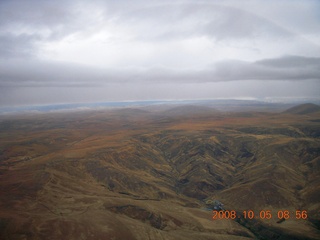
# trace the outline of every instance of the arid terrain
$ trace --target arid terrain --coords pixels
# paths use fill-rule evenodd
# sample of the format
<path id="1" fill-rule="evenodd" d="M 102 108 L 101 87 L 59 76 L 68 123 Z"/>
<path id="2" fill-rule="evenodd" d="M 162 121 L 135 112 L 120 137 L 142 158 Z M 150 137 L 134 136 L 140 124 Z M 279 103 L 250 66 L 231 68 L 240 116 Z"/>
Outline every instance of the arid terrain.
<path id="1" fill-rule="evenodd" d="M 222 112 L 207 106 L 177 106 L 170 108 L 159 108 L 156 112 L 149 108 L 127 108 L 12 115 L 0 116 L 0 239 L 102 239 L 200 239 L 234 240 L 257 239 L 320 239 L 320 116 L 319 105 L 305 104 L 283 111 L 268 112 L 250 111 Z M 224 209 L 237 212 L 236 219 L 212 219 L 213 215 L 209 200 L 217 200 L 224 204 Z M 243 211 L 253 211 L 255 216 L 252 220 L 244 215 Z M 261 211 L 269 211 L 272 216 L 269 220 L 260 215 Z M 278 214 L 288 210 L 289 216 L 284 219 Z M 307 217 L 299 215 L 300 211 L 306 211 Z"/>

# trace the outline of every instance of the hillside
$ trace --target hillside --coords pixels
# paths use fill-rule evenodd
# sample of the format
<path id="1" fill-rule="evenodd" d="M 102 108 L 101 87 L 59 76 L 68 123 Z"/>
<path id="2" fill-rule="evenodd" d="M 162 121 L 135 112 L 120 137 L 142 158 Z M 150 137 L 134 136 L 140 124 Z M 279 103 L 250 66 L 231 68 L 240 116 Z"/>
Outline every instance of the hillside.
<path id="1" fill-rule="evenodd" d="M 187 111 L 176 109 L 172 112 L 192 112 L 192 119 L 177 115 L 173 118 L 159 119 L 145 111 L 139 111 L 135 114 L 133 109 L 123 109 L 119 111 L 99 111 L 71 113 L 56 113 L 28 116 L 2 117 L 0 121 L 0 239 L 58 239 L 238 239 L 319 239 L 320 147 L 320 124 L 317 120 L 320 116 L 316 114 L 307 119 L 300 115 L 287 115 L 264 113 L 213 115 L 202 115 L 202 111 L 193 111 L 187 106 Z M 236 219 L 212 219 L 213 215 L 209 201 L 220 200 L 226 210 L 238 212 Z M 306 219 L 295 219 L 302 209 L 309 215 Z M 271 211 L 271 219 L 263 219 L 260 211 Z M 289 216 L 284 222 L 278 213 L 289 210 Z M 242 211 L 254 211 L 255 219 L 249 219 Z"/>
<path id="2" fill-rule="evenodd" d="M 307 104 L 302 104 L 288 109 L 285 111 L 284 112 L 284 113 L 297 114 L 308 114 L 318 112 L 320 112 L 320 106 L 319 106 L 315 104 L 309 103 L 305 103 Z"/>
<path id="3" fill-rule="evenodd" d="M 196 117 L 208 115 L 211 115 L 215 113 L 218 113 L 219 111 L 213 108 L 205 106 L 189 105 L 184 105 L 180 106 L 177 106 L 161 112 L 162 117 L 163 116 L 178 117 L 183 117 L 181 116 L 187 117 L 191 117 L 195 116 Z"/>

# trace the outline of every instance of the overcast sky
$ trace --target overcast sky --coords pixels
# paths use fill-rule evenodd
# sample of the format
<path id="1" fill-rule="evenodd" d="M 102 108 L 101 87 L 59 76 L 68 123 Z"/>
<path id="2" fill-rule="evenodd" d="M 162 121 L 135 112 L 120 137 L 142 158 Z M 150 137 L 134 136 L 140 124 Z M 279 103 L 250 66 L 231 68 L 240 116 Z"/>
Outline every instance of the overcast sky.
<path id="1" fill-rule="evenodd" d="M 288 97 L 320 97 L 320 1 L 297 0 L 207 1 L 183 1 L 119 0 L 115 1 L 35 0 L 0 0 L 0 106 L 9 106 L 58 103 L 169 99 L 257 98 Z"/>

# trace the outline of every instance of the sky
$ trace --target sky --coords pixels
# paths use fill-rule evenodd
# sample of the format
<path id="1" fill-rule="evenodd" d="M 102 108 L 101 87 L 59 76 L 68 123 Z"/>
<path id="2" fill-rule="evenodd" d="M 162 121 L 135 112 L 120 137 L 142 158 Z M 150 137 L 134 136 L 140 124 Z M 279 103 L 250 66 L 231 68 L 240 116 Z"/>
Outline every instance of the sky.
<path id="1" fill-rule="evenodd" d="M 320 98 L 320 1 L 314 0 L 225 0 L 165 1 L 141 0 L 93 1 L 59 0 L 0 0 L 0 106 L 40 105 L 66 103 L 149 100 L 212 99 L 219 98 L 248 99 L 297 98 Z"/>

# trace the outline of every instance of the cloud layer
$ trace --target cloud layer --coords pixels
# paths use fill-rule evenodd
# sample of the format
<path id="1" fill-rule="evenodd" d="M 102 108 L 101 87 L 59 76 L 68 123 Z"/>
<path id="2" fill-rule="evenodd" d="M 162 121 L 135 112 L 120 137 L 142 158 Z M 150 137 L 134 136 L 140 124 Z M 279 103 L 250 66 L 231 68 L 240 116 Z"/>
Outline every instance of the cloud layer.
<path id="1" fill-rule="evenodd" d="M 291 93 L 301 96 L 315 95 L 314 88 L 320 90 L 320 22 L 317 11 L 320 5 L 317 1 L 230 1 L 143 1 L 74 1 L 39 1 L 35 0 L 25 1 L 0 1 L 0 95 L 0 105 L 20 104 L 24 102 L 32 103 L 55 102 L 54 97 L 46 98 L 46 91 L 54 91 L 61 101 L 74 101 L 139 100 L 157 98 L 205 98 L 214 97 L 207 93 L 199 94 L 190 94 L 190 85 L 196 91 L 203 91 L 205 86 L 216 89 L 220 87 L 219 97 L 276 97 L 287 96 Z M 282 91 L 256 94 L 248 90 L 246 81 L 254 82 L 255 87 L 262 86 L 267 83 L 284 86 Z M 305 82 L 300 93 L 293 89 L 294 82 Z M 181 89 L 181 93 L 173 92 L 168 95 L 168 86 Z M 239 92 L 229 90 L 233 85 Z M 91 93 L 84 96 L 85 88 Z M 159 88 L 167 93 L 159 93 Z M 110 94 L 105 95 L 101 89 Z"/>

